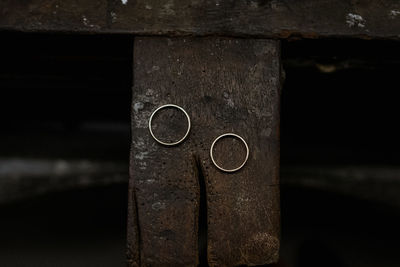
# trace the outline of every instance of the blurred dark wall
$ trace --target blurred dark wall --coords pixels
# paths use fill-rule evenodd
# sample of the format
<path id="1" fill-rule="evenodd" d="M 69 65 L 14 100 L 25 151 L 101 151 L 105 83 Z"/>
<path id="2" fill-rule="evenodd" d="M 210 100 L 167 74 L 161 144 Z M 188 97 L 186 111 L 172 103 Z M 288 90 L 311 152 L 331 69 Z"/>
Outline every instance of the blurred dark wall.
<path id="1" fill-rule="evenodd" d="M 130 138 L 130 101 L 132 81 L 133 37 L 122 35 L 60 35 L 1 33 L 0 49 L 0 266 L 124 266 L 128 165 Z M 399 42 L 345 39 L 282 42 L 282 57 L 286 78 L 282 94 L 281 155 L 282 248 L 280 266 L 294 267 L 333 266 L 400 266 L 399 246 L 400 170 L 398 113 L 400 59 Z"/>

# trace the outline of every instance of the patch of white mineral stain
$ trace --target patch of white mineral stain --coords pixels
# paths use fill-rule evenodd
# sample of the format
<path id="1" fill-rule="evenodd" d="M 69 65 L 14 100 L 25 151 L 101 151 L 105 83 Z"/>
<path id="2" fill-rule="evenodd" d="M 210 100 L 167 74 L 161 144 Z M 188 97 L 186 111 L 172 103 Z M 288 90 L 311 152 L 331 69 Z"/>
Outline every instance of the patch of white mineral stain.
<path id="1" fill-rule="evenodd" d="M 174 3 L 173 0 L 169 0 L 163 7 L 163 13 L 165 13 L 167 15 L 175 15 L 175 12 L 173 8 L 174 7 Z"/>
<path id="2" fill-rule="evenodd" d="M 82 21 L 84 25 L 89 27 L 92 28 L 99 28 L 97 25 L 91 24 L 90 23 L 88 19 L 87 20 L 86 16 L 82 16 Z"/>
<path id="3" fill-rule="evenodd" d="M 110 14 L 111 16 L 112 22 L 115 22 L 117 19 L 117 14 L 115 12 L 111 12 Z"/>
<path id="4" fill-rule="evenodd" d="M 365 26 L 366 21 L 361 16 L 357 14 L 349 13 L 346 17 L 346 23 L 347 23 L 349 27 L 354 27 L 354 26 L 362 28 L 366 27 Z"/>
<path id="5" fill-rule="evenodd" d="M 136 158 L 134 159 L 143 160 L 149 153 L 145 151 L 139 151 L 141 152 L 137 152 L 134 157 Z"/>
<path id="6" fill-rule="evenodd" d="M 224 92 L 223 95 L 226 102 L 229 107 L 234 108 L 235 105 L 233 101 L 230 97 L 229 93 L 228 92 Z"/>
<path id="7" fill-rule="evenodd" d="M 251 1 L 250 3 L 250 7 L 254 9 L 256 9 L 260 6 L 258 6 L 258 2 L 256 1 Z"/>
<path id="8" fill-rule="evenodd" d="M 146 92 L 146 96 L 152 96 L 154 94 L 154 90 L 150 88 L 148 88 Z"/>
<path id="9" fill-rule="evenodd" d="M 184 67 L 185 65 L 183 62 L 179 67 L 179 69 L 177 73 L 178 75 L 182 75 L 184 71 Z"/>
<path id="10" fill-rule="evenodd" d="M 144 170 L 146 170 L 147 166 L 147 163 L 144 161 L 140 161 L 139 164 L 139 169 Z"/>
<path id="11" fill-rule="evenodd" d="M 126 5 L 128 1 L 129 0 L 121 0 L 122 4 Z"/>
<path id="12" fill-rule="evenodd" d="M 82 20 L 84 25 L 87 26 L 88 26 L 88 21 L 86 17 L 84 16 L 82 16 Z"/>
<path id="13" fill-rule="evenodd" d="M 53 11 L 53 14 L 56 15 L 57 14 L 57 10 L 59 6 L 57 5 L 54 7 L 57 9 Z"/>
<path id="14" fill-rule="evenodd" d="M 396 10 L 392 10 L 389 12 L 389 16 L 391 19 L 395 19 L 399 14 L 400 16 L 400 11 Z"/>
<path id="15" fill-rule="evenodd" d="M 142 137 L 138 137 L 138 140 L 133 142 L 135 143 L 134 144 L 135 148 L 142 150 L 146 150 L 146 143 L 144 142 L 144 138 Z"/>
<path id="16" fill-rule="evenodd" d="M 133 108 L 136 113 L 140 110 L 144 108 L 144 104 L 141 102 L 136 102 L 133 107 Z"/>
<path id="17" fill-rule="evenodd" d="M 147 74 L 149 74 L 155 71 L 161 70 L 160 69 L 160 67 L 155 65 L 151 67 L 153 68 L 152 69 L 147 71 Z"/>

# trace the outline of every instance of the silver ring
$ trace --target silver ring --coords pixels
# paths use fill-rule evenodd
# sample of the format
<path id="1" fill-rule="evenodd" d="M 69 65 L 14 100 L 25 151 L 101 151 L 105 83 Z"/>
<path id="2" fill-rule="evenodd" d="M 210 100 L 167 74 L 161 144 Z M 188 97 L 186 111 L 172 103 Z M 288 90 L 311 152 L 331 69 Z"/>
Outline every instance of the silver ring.
<path id="1" fill-rule="evenodd" d="M 190 131 L 191 127 L 191 123 L 190 118 L 186 111 L 181 107 L 177 105 L 173 104 L 167 104 L 159 107 L 151 114 L 149 121 L 149 129 L 152 136 L 158 143 L 168 146 L 173 146 L 178 144 L 182 142 L 188 135 Z M 157 139 L 152 130 L 152 121 L 153 117 L 156 113 L 162 109 L 167 108 L 169 107 L 176 108 L 180 110 L 184 113 L 187 118 L 188 124 L 188 128 L 184 136 L 179 140 L 175 142 L 171 143 L 167 143 Z"/>
<path id="2" fill-rule="evenodd" d="M 217 168 L 225 172 L 235 172 L 241 169 L 246 163 L 248 159 L 249 155 L 249 148 L 247 144 L 244 139 L 240 136 L 236 134 L 232 133 L 225 133 L 227 134 L 223 134 L 216 138 L 212 144 L 210 150 L 210 156 L 213 163 Z M 224 137 L 228 137 L 226 136 L 232 136 L 237 138 L 241 140 L 244 144 L 246 148 L 246 157 L 244 161 L 239 167 L 232 169 L 225 169 L 218 165 L 214 159 L 213 154 L 213 152 L 214 146 L 218 140 Z"/>

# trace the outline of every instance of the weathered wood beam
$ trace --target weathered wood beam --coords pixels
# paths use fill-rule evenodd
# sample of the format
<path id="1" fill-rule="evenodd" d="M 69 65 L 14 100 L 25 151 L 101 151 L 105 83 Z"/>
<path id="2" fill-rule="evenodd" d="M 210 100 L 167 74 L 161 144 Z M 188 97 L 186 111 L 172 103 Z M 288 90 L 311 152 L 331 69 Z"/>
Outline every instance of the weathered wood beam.
<path id="1" fill-rule="evenodd" d="M 399 194 L 400 182 L 400 168 L 393 166 L 369 165 L 371 166 L 361 165 L 331 165 L 327 166 L 321 165 L 301 165 L 299 166 L 286 166 L 282 168 L 281 174 L 283 178 L 281 180 L 283 186 L 293 186 L 302 187 L 341 194 L 373 202 L 378 202 L 393 206 L 400 207 L 400 198 Z"/>
<path id="2" fill-rule="evenodd" d="M 138 227 L 130 226 L 128 255 L 141 258 L 129 258 L 131 265 L 151 266 L 197 266 L 198 262 L 212 266 L 250 266 L 271 263 L 277 260 L 279 248 L 279 117 L 281 77 L 280 42 L 274 40 L 206 37 L 202 38 L 183 38 L 142 37 L 136 39 L 134 45 L 134 80 L 132 117 L 133 135 L 131 161 L 130 198 L 130 218 L 136 218 Z M 192 129 L 188 138 L 178 146 L 169 147 L 158 144 L 149 133 L 148 122 L 151 114 L 158 106 L 170 103 L 184 107 L 191 117 Z M 209 153 L 211 145 L 215 138 L 226 132 L 233 132 L 242 136 L 247 141 L 250 151 L 249 160 L 242 170 L 232 173 L 222 172 L 212 164 Z M 169 141 L 178 139 L 186 130 L 185 117 L 177 111 L 165 110 L 155 119 L 154 126 L 157 136 Z M 221 141 L 215 149 L 216 160 L 226 168 L 239 166 L 246 154 L 243 144 L 228 138 Z M 134 240 L 139 240 L 140 253 L 138 253 Z M 205 233 L 205 240 L 200 239 Z"/>
<path id="3" fill-rule="evenodd" d="M 371 0 L 360 1 L 346 0 L 299 0 L 295 1 L 285 0 L 214 0 L 210 1 L 200 0 L 100 0 L 50 0 L 1 0 L 0 5 L 0 30 L 94 33 L 126 33 L 140 35 L 165 35 L 169 36 L 186 35 L 202 36 L 207 35 L 234 36 L 250 36 L 276 38 L 303 37 L 307 38 L 330 37 L 346 37 L 400 39 L 400 2 L 396 0 L 383 0 L 379 1 Z"/>
<path id="4" fill-rule="evenodd" d="M 0 162 L 0 204 L 3 204 L 54 192 L 107 185 L 125 184 L 129 181 L 127 173 L 128 167 L 125 162 L 109 161 L 100 161 L 91 159 L 81 160 L 60 159 L 56 160 L 44 159 L 14 158 L 2 158 Z M 400 207 L 400 197 L 398 193 L 400 186 L 400 169 L 392 166 L 375 165 L 370 166 L 350 165 L 346 166 L 304 165 L 294 166 L 286 165 L 281 168 L 281 185 L 286 186 L 292 186 L 309 188 L 347 195 L 374 202 L 379 202 Z"/>
<path id="5" fill-rule="evenodd" d="M 88 159 L 77 159 L 73 160 L 69 159 L 40 159 L 18 158 L 4 158 L 0 160 L 0 204 L 6 203 L 53 192 L 78 189 L 94 186 L 103 186 L 118 183 L 126 183 L 128 179 L 127 163 L 114 161 L 103 161 Z"/>

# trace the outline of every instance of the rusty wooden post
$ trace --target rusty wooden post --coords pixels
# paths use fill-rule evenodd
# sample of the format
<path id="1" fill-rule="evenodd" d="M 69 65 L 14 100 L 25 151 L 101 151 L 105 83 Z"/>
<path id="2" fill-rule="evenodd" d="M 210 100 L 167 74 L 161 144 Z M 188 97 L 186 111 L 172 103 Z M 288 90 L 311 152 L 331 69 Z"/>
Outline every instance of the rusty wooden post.
<path id="1" fill-rule="evenodd" d="M 279 247 L 279 113 L 281 78 L 280 51 L 279 41 L 260 39 L 239 39 L 210 37 L 190 38 L 139 37 L 134 40 L 134 80 L 132 114 L 132 141 L 131 164 L 128 249 L 129 263 L 133 266 L 196 266 L 200 263 L 215 266 L 259 265 L 277 262 Z M 190 116 L 192 124 L 191 132 L 183 143 L 171 147 L 158 144 L 151 136 L 148 129 L 148 121 L 151 114 L 158 106 L 172 102 L 184 108 Z M 248 144 L 250 152 L 248 161 L 242 169 L 233 173 L 222 172 L 213 165 L 209 154 L 211 145 L 216 137 L 227 132 L 233 132 L 243 137 Z M 172 140 L 183 134 L 187 126 L 184 116 L 176 110 L 167 110 L 159 115 L 153 124 L 155 133 L 165 140 Z M 244 146 L 235 139 L 224 138 L 215 148 L 216 161 L 228 168 L 239 165 L 245 154 Z"/>

